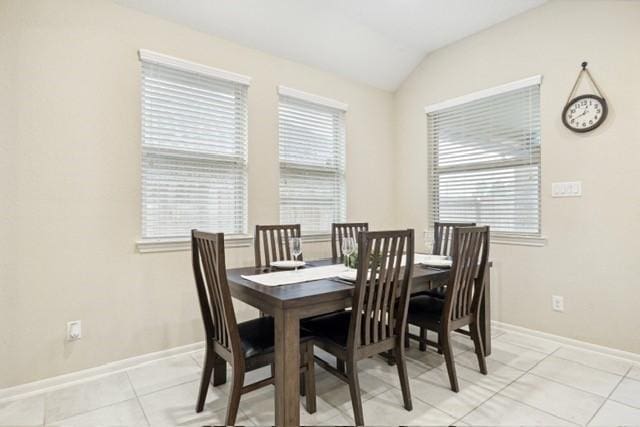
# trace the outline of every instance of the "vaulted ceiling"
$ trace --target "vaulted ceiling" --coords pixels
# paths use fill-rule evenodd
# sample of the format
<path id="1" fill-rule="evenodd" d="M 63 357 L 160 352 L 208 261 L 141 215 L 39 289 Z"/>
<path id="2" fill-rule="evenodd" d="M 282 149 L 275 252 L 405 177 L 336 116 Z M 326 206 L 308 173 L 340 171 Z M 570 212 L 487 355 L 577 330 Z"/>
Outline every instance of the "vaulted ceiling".
<path id="1" fill-rule="evenodd" d="M 325 70 L 387 90 L 395 90 L 421 60 L 430 52 L 542 4 L 547 0 L 179 0 L 113 0 L 118 3 L 250 47 Z"/>

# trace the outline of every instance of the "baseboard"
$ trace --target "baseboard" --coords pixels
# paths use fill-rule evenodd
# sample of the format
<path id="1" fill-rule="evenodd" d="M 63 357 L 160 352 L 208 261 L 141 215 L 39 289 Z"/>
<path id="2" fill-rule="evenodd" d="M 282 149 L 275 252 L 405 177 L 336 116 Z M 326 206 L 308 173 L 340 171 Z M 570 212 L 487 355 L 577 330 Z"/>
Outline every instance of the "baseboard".
<path id="1" fill-rule="evenodd" d="M 104 365 L 29 383 L 3 389 L 0 389 L 0 403 L 27 397 L 50 391 L 77 383 L 95 379 L 147 363 L 178 355 L 192 352 L 204 349 L 204 341 L 157 352 L 137 356 L 108 363 Z M 633 362 L 640 363 L 640 354 L 625 351 L 589 343 L 561 336 L 530 329 L 498 321 L 492 321 L 492 325 L 506 331 L 540 338 L 565 345 Z"/>
<path id="2" fill-rule="evenodd" d="M 0 403 L 28 397 L 68 386 L 73 384 L 95 379 L 147 363 L 171 357 L 204 349 L 204 341 L 200 342 L 172 348 L 156 352 L 141 355 L 112 362 L 96 367 L 82 370 L 16 386 L 0 389 Z"/>
<path id="3" fill-rule="evenodd" d="M 617 349 L 590 343 L 557 335 L 530 329 L 523 327 L 493 320 L 492 325 L 509 332 L 517 333 L 523 335 L 528 335 L 580 349 L 598 353 L 636 363 L 640 363 L 640 354 Z"/>

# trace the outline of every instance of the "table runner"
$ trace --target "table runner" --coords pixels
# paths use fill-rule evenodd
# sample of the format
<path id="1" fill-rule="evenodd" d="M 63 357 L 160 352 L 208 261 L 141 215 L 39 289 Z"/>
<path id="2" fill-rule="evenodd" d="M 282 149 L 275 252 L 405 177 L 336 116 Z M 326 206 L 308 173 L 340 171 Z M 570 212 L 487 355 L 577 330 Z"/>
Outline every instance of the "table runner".
<path id="1" fill-rule="evenodd" d="M 296 271 L 292 270 L 280 271 L 254 275 L 243 275 L 240 277 L 265 286 L 277 286 L 331 278 L 350 269 L 342 264 L 333 265 L 317 267 L 307 267 L 299 269 Z"/>

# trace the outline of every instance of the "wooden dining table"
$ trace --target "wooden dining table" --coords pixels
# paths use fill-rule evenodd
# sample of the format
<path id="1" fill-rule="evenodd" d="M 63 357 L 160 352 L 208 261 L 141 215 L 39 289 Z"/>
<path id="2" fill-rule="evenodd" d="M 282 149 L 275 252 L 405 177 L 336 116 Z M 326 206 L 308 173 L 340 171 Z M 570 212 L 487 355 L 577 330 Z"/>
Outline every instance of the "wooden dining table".
<path id="1" fill-rule="evenodd" d="M 280 426 L 299 426 L 299 395 L 300 391 L 299 378 L 300 355 L 299 344 L 300 320 L 309 317 L 332 312 L 351 306 L 354 286 L 334 279 L 325 279 L 278 286 L 265 286 L 245 279 L 241 276 L 266 273 L 270 270 L 248 267 L 227 269 L 227 278 L 233 297 L 246 303 L 273 317 L 275 325 L 274 339 L 275 347 L 275 425 Z M 412 294 L 440 287 L 447 283 L 449 276 L 449 270 L 415 265 L 411 287 Z M 486 269 L 484 293 L 482 300 L 480 314 L 480 329 L 486 355 L 491 354 L 489 269 Z M 220 358 L 215 361 L 213 385 L 217 386 L 226 382 L 226 362 Z M 326 259 L 307 262 L 307 268 L 336 264 L 335 260 Z"/>

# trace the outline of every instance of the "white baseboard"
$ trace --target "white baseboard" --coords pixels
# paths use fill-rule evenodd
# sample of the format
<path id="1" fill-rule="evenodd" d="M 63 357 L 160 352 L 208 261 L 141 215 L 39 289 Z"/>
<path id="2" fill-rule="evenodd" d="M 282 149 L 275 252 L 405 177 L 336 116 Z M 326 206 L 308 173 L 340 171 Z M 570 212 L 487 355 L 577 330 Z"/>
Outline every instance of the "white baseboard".
<path id="1" fill-rule="evenodd" d="M 617 349 L 590 343 L 552 334 L 530 329 L 523 327 L 497 321 L 491 321 L 493 326 L 502 329 L 506 331 L 540 338 L 567 346 L 602 354 L 608 356 L 626 360 L 631 362 L 640 363 L 640 354 Z"/>
<path id="2" fill-rule="evenodd" d="M 0 402 L 4 402 L 24 398 L 68 386 L 77 383 L 95 379 L 147 363 L 204 349 L 204 341 L 157 352 L 141 355 L 113 362 L 97 367 L 83 370 L 46 379 L 3 389 L 0 389 Z M 497 321 L 492 321 L 492 325 L 506 331 L 544 339 L 565 345 L 626 360 L 631 362 L 640 363 L 640 354 L 625 351 L 598 345 L 505 323 Z"/>
<path id="3" fill-rule="evenodd" d="M 96 367 L 82 370 L 45 379 L 2 389 L 0 389 L 0 403 L 28 397 L 57 389 L 78 383 L 96 379 L 104 376 L 119 372 L 147 363 L 171 357 L 204 349 L 204 341 L 200 342 L 172 348 L 157 352 L 149 353 L 120 360 L 112 362 Z"/>

